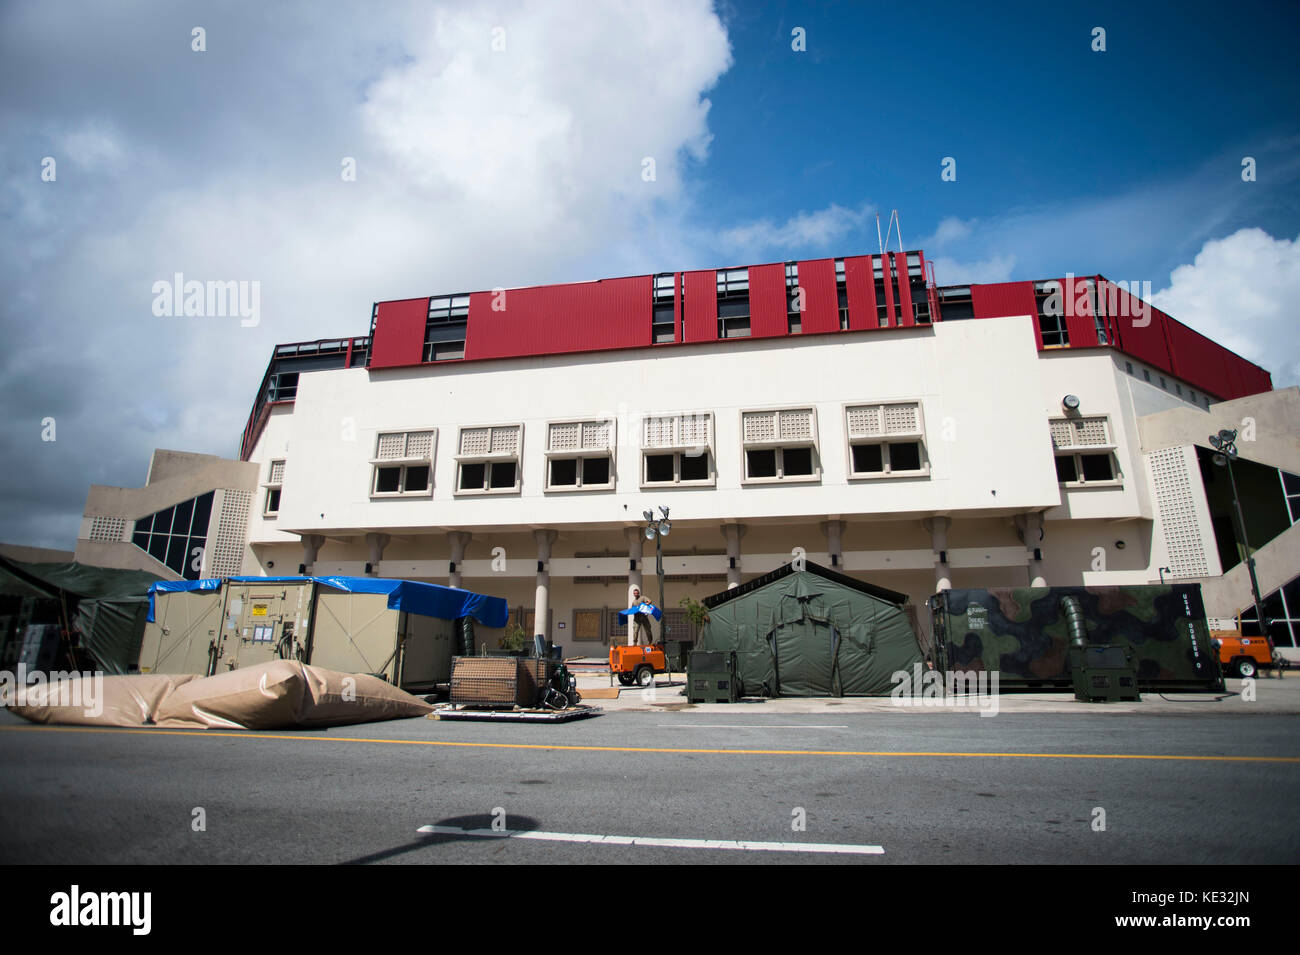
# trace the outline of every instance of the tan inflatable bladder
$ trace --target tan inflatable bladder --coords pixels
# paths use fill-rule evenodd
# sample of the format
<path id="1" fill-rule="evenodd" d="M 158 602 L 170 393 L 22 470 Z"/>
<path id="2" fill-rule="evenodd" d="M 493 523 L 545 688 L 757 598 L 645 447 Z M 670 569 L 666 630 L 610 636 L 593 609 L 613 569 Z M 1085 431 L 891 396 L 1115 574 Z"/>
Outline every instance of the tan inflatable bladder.
<path id="1" fill-rule="evenodd" d="M 258 729 L 334 726 L 427 715 L 434 707 L 373 675 L 345 674 L 284 659 L 204 678 L 163 675 L 116 676 L 87 681 L 83 687 L 72 687 L 70 680 L 30 688 L 13 712 L 35 722 L 78 725 L 139 726 L 154 723 L 167 727 Z M 95 692 L 103 697 L 103 706 L 93 705 Z M 102 692 L 92 690 L 95 683 L 103 686 Z M 78 697 L 68 692 L 74 689 L 81 691 Z M 64 705 L 74 699 L 78 705 Z"/>
<path id="2" fill-rule="evenodd" d="M 125 727 L 150 724 L 160 702 L 177 687 L 195 680 L 192 675 L 160 675 L 111 676 L 95 678 L 78 677 L 11 690 L 4 701 L 14 713 L 37 723 L 72 725 L 91 725 Z M 11 705 L 11 699 L 22 705 Z"/>
<path id="3" fill-rule="evenodd" d="M 379 678 L 362 674 L 344 674 L 283 659 L 190 682 L 164 698 L 154 717 L 159 725 L 257 729 L 342 725 L 428 714 L 433 707 Z"/>

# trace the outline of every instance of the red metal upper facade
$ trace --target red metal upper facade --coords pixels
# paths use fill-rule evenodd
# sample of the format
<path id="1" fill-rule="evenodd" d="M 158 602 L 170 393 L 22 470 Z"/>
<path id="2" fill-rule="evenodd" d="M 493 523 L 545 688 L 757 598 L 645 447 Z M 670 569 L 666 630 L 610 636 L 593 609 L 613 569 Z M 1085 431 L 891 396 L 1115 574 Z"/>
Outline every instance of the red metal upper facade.
<path id="1" fill-rule="evenodd" d="M 1180 323 L 1100 276 L 936 288 L 922 251 L 914 251 L 639 276 L 585 282 L 379 302 L 375 305 L 366 363 L 371 370 L 466 361 L 681 345 L 735 338 L 772 338 L 796 335 L 894 331 L 947 320 L 1028 315 L 1032 319 L 1039 349 L 1113 347 L 1216 398 L 1230 399 L 1273 389 L 1270 373 Z M 268 395 L 261 394 L 252 411 L 241 450 L 247 459 L 265 418 Z M 722 289 L 742 272 L 745 295 L 727 297 Z M 1053 285 L 1059 292 L 1062 312 L 1046 307 Z M 356 364 L 349 345 L 344 368 Z M 794 304 L 802 294 L 802 312 Z"/>

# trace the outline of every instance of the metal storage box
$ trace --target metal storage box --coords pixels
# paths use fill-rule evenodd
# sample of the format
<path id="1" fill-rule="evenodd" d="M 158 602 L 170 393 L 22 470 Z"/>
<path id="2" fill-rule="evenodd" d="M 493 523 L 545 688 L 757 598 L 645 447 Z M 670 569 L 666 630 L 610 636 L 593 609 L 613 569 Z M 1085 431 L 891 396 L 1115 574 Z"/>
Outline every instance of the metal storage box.
<path id="1" fill-rule="evenodd" d="M 494 707 L 532 706 L 535 701 L 537 692 L 528 693 L 534 679 L 521 665 L 518 657 L 455 657 L 452 667 L 450 703 Z"/>
<path id="2" fill-rule="evenodd" d="M 739 698 L 740 692 L 736 675 L 736 651 L 693 651 L 690 656 L 687 678 L 687 698 L 690 703 L 710 702 L 727 703 L 734 702 Z"/>

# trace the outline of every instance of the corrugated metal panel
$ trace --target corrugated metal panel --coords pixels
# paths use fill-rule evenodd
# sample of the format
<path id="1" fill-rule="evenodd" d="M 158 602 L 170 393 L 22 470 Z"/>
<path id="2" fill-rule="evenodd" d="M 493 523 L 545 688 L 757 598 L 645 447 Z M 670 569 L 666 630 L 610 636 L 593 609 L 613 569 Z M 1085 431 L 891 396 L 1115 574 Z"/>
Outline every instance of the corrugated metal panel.
<path id="1" fill-rule="evenodd" d="M 679 343 L 683 341 L 683 274 L 679 272 L 674 274 L 675 295 L 674 300 L 674 340 Z"/>
<path id="2" fill-rule="evenodd" d="M 1193 386 L 1212 395 L 1228 397 L 1234 385 L 1227 378 L 1227 366 L 1241 360 L 1220 346 L 1179 322 L 1171 320 L 1167 324 L 1171 347 L 1176 355 L 1181 377 Z"/>
<path id="3" fill-rule="evenodd" d="M 591 282 L 506 290 L 503 310 L 492 310 L 493 292 L 480 292 L 471 294 L 465 358 L 476 359 L 579 352 L 646 346 L 651 344 L 652 275 Z"/>
<path id="4" fill-rule="evenodd" d="M 899 324 L 895 299 L 894 286 L 889 265 L 889 254 L 887 253 L 878 260 L 881 268 L 884 290 L 884 302 L 886 306 L 889 326 L 894 327 Z"/>
<path id="5" fill-rule="evenodd" d="M 839 331 L 838 298 L 835 272 L 834 259 L 799 261 L 798 266 L 799 283 L 805 292 L 805 311 L 802 316 L 801 329 L 804 334 Z"/>
<path id="6" fill-rule="evenodd" d="M 1088 293 L 1084 278 L 1076 277 L 1069 280 L 1061 279 L 1062 298 L 1066 311 L 1066 325 L 1070 347 L 1084 347 L 1097 346 L 1099 342 L 1097 337 L 1091 297 Z"/>
<path id="7" fill-rule="evenodd" d="M 849 309 L 849 326 L 851 330 L 864 330 L 877 328 L 875 289 L 873 276 L 871 256 L 856 256 L 845 258 L 846 287 Z"/>
<path id="8" fill-rule="evenodd" d="M 407 366 L 421 363 L 429 305 L 429 297 L 378 303 L 373 339 L 371 345 L 370 368 L 378 368 Z"/>
<path id="9" fill-rule="evenodd" d="M 975 318 L 985 318 L 1024 315 L 1032 316 L 1036 347 L 1042 351 L 1041 331 L 1037 314 L 1037 305 L 1032 281 L 971 285 L 972 305 Z"/>
<path id="10" fill-rule="evenodd" d="M 749 267 L 750 325 L 752 337 L 771 337 L 788 334 L 785 275 L 783 263 Z"/>
<path id="11" fill-rule="evenodd" d="M 915 317 L 913 307 L 906 253 L 893 253 L 892 256 L 897 274 L 897 282 L 899 294 L 899 308 L 900 324 L 905 327 L 911 327 L 915 325 Z"/>
<path id="12" fill-rule="evenodd" d="M 1158 369 L 1172 371 L 1164 329 L 1165 315 L 1152 307 L 1145 305 L 1141 300 L 1110 282 L 1101 285 L 1107 296 L 1107 309 L 1114 317 L 1122 349 L 1134 357 Z"/>
<path id="13" fill-rule="evenodd" d="M 1247 394 L 1254 394 L 1273 390 L 1271 375 L 1268 371 L 1239 357 L 1234 356 L 1245 365 Z"/>
<path id="14" fill-rule="evenodd" d="M 717 282 L 715 269 L 683 273 L 684 285 L 684 315 L 683 342 L 717 341 Z"/>

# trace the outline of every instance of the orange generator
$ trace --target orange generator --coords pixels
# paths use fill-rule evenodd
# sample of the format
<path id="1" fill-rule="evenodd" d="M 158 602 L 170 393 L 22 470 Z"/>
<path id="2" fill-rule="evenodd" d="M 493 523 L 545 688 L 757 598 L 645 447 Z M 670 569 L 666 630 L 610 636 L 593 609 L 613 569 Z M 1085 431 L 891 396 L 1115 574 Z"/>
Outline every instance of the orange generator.
<path id="1" fill-rule="evenodd" d="M 647 687 L 652 683 L 655 674 L 667 672 L 667 658 L 662 646 L 635 646 L 611 645 L 609 656 L 610 673 L 616 674 L 621 685 Z"/>

